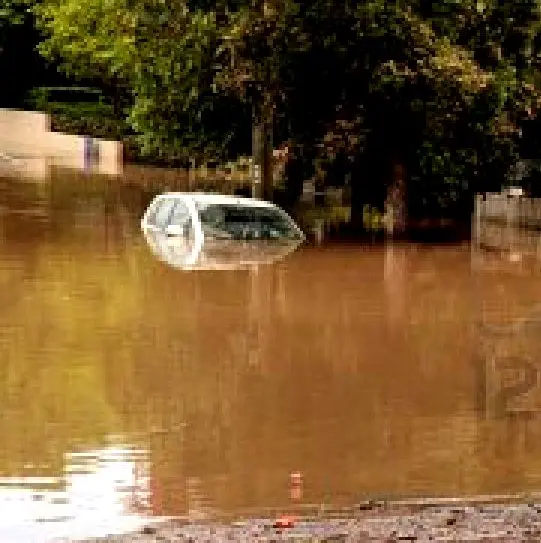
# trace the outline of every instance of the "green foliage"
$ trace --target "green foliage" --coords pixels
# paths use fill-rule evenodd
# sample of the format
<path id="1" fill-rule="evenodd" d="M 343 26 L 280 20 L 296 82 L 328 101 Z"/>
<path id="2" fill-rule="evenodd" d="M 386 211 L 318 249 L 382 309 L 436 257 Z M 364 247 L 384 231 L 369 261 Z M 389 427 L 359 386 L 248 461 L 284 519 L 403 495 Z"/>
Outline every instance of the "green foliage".
<path id="1" fill-rule="evenodd" d="M 51 124 L 53 130 L 76 135 L 81 134 L 89 135 L 93 137 L 117 140 L 121 140 L 125 138 L 129 128 L 123 124 L 122 120 L 109 117 L 105 117 L 89 114 L 81 114 L 76 115 L 76 110 L 70 109 L 71 110 L 60 112 L 54 112 L 51 116 Z"/>
<path id="2" fill-rule="evenodd" d="M 59 66 L 69 75 L 87 78 L 96 77 L 108 80 L 117 78 L 122 79 L 126 76 L 127 66 L 137 55 L 134 33 L 137 22 L 134 15 L 127 9 L 129 3 L 123 1 L 105 2 L 93 0 L 71 1 L 57 0 L 38 4 L 35 8 L 35 13 L 41 28 L 48 33 L 49 38 L 39 44 L 39 50 L 48 59 L 59 62 Z"/>
<path id="3" fill-rule="evenodd" d="M 138 136 L 143 152 L 180 158 L 185 154 L 217 152 L 239 133 L 238 122 L 247 120 L 245 111 L 236 102 L 214 94 L 212 88 L 212 62 L 218 29 L 216 18 L 210 13 L 199 11 L 190 12 L 185 4 L 178 2 L 172 5 L 156 1 L 127 2 L 87 0 L 82 4 L 78 1 L 47 2 L 37 11 L 42 25 L 51 37 L 40 45 L 40 50 L 47 58 L 62 59 L 62 68 L 71 75 L 88 78 L 93 77 L 121 81 L 130 89 L 134 101 L 126 121 Z M 220 126 L 219 120 L 227 113 L 233 115 L 227 126 Z"/>
<path id="4" fill-rule="evenodd" d="M 29 2 L 26 0 L 2 0 L 0 3 L 0 37 L 7 27 L 23 24 L 29 12 Z"/>
<path id="5" fill-rule="evenodd" d="M 518 155 L 518 128 L 526 117 L 535 115 L 541 103 L 538 50 L 540 25 L 540 0 L 503 3 L 493 0 L 387 2 L 380 0 L 362 2 L 309 0 L 301 5 L 293 0 L 257 2 L 223 0 L 218 2 L 142 0 L 46 0 L 35 10 L 46 37 L 39 50 L 48 58 L 60 61 L 65 72 L 83 78 L 96 78 L 128 88 L 132 98 L 127 122 L 136 135 L 144 152 L 170 156 L 239 154 L 248 150 L 251 107 L 257 113 L 274 109 L 283 139 L 293 140 L 305 153 L 326 163 L 328 171 L 336 171 L 335 163 L 355 165 L 378 155 L 384 163 L 397 156 L 407 167 L 411 177 L 430 184 L 453 199 L 465 192 L 503 181 L 505 174 Z M 356 183 L 383 183 L 377 175 L 355 176 Z"/>
<path id="6" fill-rule="evenodd" d="M 366 230 L 375 232 L 382 231 L 384 227 L 384 216 L 382 212 L 376 208 L 366 204 L 363 208 L 363 225 Z"/>

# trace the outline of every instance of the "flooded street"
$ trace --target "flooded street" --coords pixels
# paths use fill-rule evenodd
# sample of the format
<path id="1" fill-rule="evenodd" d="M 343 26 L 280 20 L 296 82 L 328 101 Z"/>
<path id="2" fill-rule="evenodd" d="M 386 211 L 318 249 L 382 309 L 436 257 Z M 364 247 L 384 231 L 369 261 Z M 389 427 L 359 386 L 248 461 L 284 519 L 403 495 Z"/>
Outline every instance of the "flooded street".
<path id="1" fill-rule="evenodd" d="M 351 505 L 367 498 L 415 496 L 458 496 L 536 491 L 541 487 L 541 428 L 536 417 L 541 407 L 541 395 L 534 385 L 521 397 L 511 395 L 509 382 L 525 360 L 541 365 L 541 336 L 533 321 L 541 297 L 540 266 L 529 259 L 506 261 L 497 254 L 472 252 L 470 244 L 381 246 L 336 244 L 302 247 L 280 261 L 255 270 L 182 271 L 166 265 L 152 254 L 139 227 L 141 216 L 153 194 L 91 178 L 57 175 L 49 183 L 0 178 L 0 408 L 0 498 L 1 504 L 0 537 L 40 521 L 42 534 L 99 536 L 100 524 L 120 530 L 143 515 L 212 518 L 216 515 L 262 514 L 266 509 L 316 504 Z"/>

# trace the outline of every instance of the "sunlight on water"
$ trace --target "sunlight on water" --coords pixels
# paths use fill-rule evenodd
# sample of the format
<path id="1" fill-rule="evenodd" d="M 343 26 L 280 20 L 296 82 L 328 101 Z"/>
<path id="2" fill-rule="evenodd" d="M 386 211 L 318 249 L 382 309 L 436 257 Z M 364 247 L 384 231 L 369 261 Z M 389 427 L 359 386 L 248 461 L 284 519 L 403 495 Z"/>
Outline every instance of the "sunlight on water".
<path id="1" fill-rule="evenodd" d="M 86 537 L 103 537 L 109 534 L 137 530 L 148 521 L 150 510 L 150 487 L 148 451 L 125 448 L 109 447 L 105 449 L 65 455 L 65 473 L 58 477 L 5 477 L 0 480 L 0 506 L 2 510 L 2 521 L 0 525 L 0 541 L 30 542 L 54 540 L 60 538 L 78 539 Z"/>

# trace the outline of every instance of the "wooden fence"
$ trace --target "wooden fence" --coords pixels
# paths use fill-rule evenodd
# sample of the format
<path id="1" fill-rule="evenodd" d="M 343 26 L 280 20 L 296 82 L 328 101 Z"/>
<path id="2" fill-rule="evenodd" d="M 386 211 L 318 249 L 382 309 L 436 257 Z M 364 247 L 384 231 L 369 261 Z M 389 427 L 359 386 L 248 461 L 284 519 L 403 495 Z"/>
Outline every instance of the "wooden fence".
<path id="1" fill-rule="evenodd" d="M 521 196 L 518 192 L 509 191 L 504 193 L 492 193 L 476 196 L 475 211 L 476 217 L 481 220 L 528 228 L 541 228 L 541 199 Z"/>
<path id="2" fill-rule="evenodd" d="M 472 241 L 474 248 L 508 253 L 512 259 L 519 259 L 526 255 L 541 259 L 541 199 L 522 196 L 519 191 L 510 190 L 502 193 L 492 193 L 476 196 L 472 227 Z"/>

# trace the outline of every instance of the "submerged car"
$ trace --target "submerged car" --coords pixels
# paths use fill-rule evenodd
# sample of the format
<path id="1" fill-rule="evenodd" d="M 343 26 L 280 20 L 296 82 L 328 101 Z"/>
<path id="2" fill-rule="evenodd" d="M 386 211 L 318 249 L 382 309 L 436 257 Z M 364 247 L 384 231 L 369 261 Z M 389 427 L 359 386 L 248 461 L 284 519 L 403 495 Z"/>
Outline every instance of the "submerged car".
<path id="1" fill-rule="evenodd" d="M 283 210 L 274 204 L 261 200 L 251 198 L 211 194 L 189 193 L 166 193 L 155 197 L 145 212 L 141 222 L 141 226 L 148 244 L 157 256 L 174 267 L 215 269 L 236 268 L 271 262 L 282 258 L 301 244 L 305 239 L 305 235 L 292 218 Z"/>

